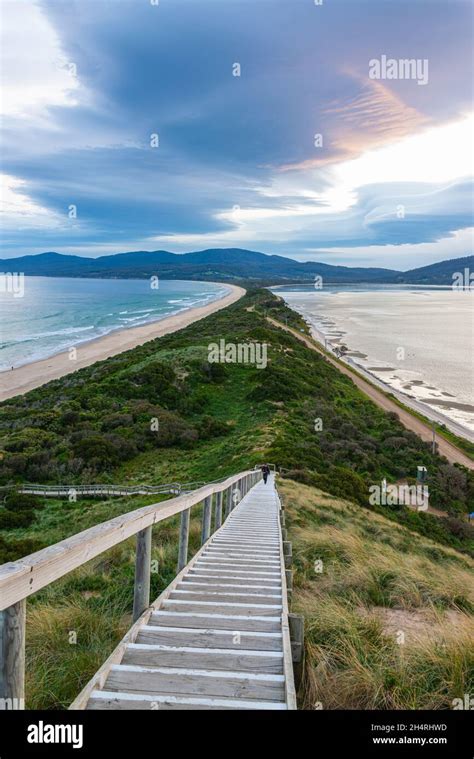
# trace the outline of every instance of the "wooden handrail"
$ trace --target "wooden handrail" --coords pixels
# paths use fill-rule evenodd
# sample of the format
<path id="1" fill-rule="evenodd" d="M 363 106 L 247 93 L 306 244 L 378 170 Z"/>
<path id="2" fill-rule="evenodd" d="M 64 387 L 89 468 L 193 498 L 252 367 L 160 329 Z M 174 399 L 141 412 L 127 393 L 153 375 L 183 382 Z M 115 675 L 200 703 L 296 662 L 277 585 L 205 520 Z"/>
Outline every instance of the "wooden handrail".
<path id="1" fill-rule="evenodd" d="M 0 566 L 0 702 L 10 703 L 10 708 L 24 709 L 25 641 L 26 601 L 27 597 L 84 564 L 100 554 L 134 535 L 137 539 L 133 615 L 134 620 L 138 619 L 149 606 L 151 547 L 151 532 L 154 525 L 181 512 L 178 571 L 187 563 L 190 511 L 192 507 L 204 501 L 202 536 L 202 545 L 208 540 L 211 532 L 212 500 L 216 493 L 216 522 L 220 524 L 222 513 L 222 495 L 226 492 L 227 508 L 226 515 L 260 478 L 259 472 L 247 470 L 219 482 L 210 483 L 194 491 L 185 493 L 163 503 L 149 505 L 124 514 L 85 530 L 62 541 L 23 558 Z M 239 489 L 238 497 L 234 498 Z"/>
<path id="2" fill-rule="evenodd" d="M 222 482 L 224 477 L 211 482 L 199 481 L 194 481 L 182 483 L 174 482 L 154 486 L 146 485 L 118 485 L 103 483 L 98 483 L 89 485 L 81 484 L 41 484 L 35 483 L 17 484 L 0 487 L 0 493 L 7 493 L 13 490 L 22 494 L 30 494 L 49 497 L 69 496 L 72 492 L 78 495 L 147 495 L 188 492 L 202 486 Z"/>
<path id="3" fill-rule="evenodd" d="M 225 491 L 254 470 L 246 470 L 219 483 L 204 486 L 190 493 L 186 493 L 164 502 L 143 507 L 124 514 L 85 530 L 53 545 L 29 555 L 19 560 L 0 565 L 0 610 L 5 609 L 29 596 L 92 559 L 96 556 L 152 525 L 186 510 L 219 492 Z"/>

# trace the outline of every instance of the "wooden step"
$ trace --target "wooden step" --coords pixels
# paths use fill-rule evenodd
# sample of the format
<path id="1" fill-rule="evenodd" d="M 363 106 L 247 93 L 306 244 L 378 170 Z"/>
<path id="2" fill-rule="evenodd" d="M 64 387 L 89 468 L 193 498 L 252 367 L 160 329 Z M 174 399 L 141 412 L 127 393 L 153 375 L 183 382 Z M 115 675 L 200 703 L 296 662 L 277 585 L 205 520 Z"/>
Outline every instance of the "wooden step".
<path id="1" fill-rule="evenodd" d="M 191 613 L 233 615 L 249 617 L 258 616 L 265 616 L 274 617 L 280 615 L 282 610 L 282 605 L 277 603 L 267 604 L 263 602 L 252 603 L 232 601 L 233 602 L 225 602 L 218 600 L 207 601 L 197 600 L 166 599 L 159 608 L 169 611 L 180 613 Z"/>
<path id="2" fill-rule="evenodd" d="M 255 584 L 248 584 L 244 581 L 240 582 L 234 582 L 222 583 L 204 580 L 195 580 L 191 578 L 186 580 L 183 579 L 176 587 L 176 590 L 191 591 L 191 590 L 212 592 L 238 593 L 247 592 L 251 594 L 261 595 L 272 594 L 277 595 L 281 598 L 281 585 Z"/>
<path id="3" fill-rule="evenodd" d="M 198 560 L 193 566 L 190 572 L 195 573 L 201 571 L 220 571 L 222 574 L 224 569 L 227 573 L 230 570 L 238 570 L 238 573 L 242 575 L 257 576 L 280 577 L 280 572 L 279 568 L 273 569 L 269 567 L 255 568 L 243 568 L 238 564 L 211 562 L 210 561 Z"/>
<path id="4" fill-rule="evenodd" d="M 254 699 L 280 702 L 284 700 L 284 676 L 275 674 L 259 674 L 235 672 L 224 672 L 217 670 L 182 669 L 169 667 L 155 668 L 143 667 L 135 665 L 112 665 L 103 690 L 111 691 L 184 696 L 203 695 L 219 697 Z"/>
<path id="5" fill-rule="evenodd" d="M 228 592 L 222 591 L 196 590 L 184 590 L 178 588 L 170 593 L 169 598 L 180 600 L 210 602 L 222 602 L 229 603 L 236 602 L 263 603 L 268 604 L 277 603 L 281 604 L 282 597 L 281 594 L 269 595 L 268 593 L 264 595 L 256 593 L 249 593 L 248 591 L 236 592 L 234 587 Z"/>
<path id="6" fill-rule="evenodd" d="M 247 631 L 270 632 L 278 632 L 281 628 L 281 616 L 270 616 L 256 615 L 250 618 L 238 615 L 189 612 L 179 612 L 160 610 L 151 615 L 149 624 L 160 626 L 171 626 L 178 627 L 224 629 L 239 632 Z"/>
<path id="7" fill-rule="evenodd" d="M 243 577 L 231 574 L 227 575 L 220 573 L 208 573 L 193 574 L 189 574 L 183 577 L 181 582 L 184 584 L 189 583 L 198 583 L 210 585 L 227 585 L 229 584 L 237 586 L 241 585 L 249 587 L 253 586 L 271 588 L 281 588 L 281 579 L 278 577 L 269 577 L 262 579 L 247 577 Z"/>
<path id="8" fill-rule="evenodd" d="M 245 528 L 241 527 L 235 527 L 225 531 L 225 536 L 246 537 L 250 538 L 255 537 L 264 537 L 268 539 L 277 539 L 279 535 L 279 531 L 278 528 L 270 530 L 260 530 L 256 528 L 252 528 L 248 527 Z"/>
<path id="9" fill-rule="evenodd" d="M 275 544 L 263 546 L 257 545 L 250 545 L 246 542 L 240 543 L 234 543 L 212 542 L 206 550 L 210 550 L 221 553 L 227 554 L 232 553 L 250 555 L 273 556 L 279 556 L 280 552 L 279 544 Z"/>
<path id="10" fill-rule="evenodd" d="M 234 557 L 251 558 L 266 557 L 270 558 L 274 557 L 279 558 L 280 554 L 279 550 L 277 548 L 273 549 L 252 549 L 245 546 L 239 547 L 228 547 L 210 544 L 204 553 L 205 556 L 209 554 L 227 556 L 231 558 Z"/>
<path id="11" fill-rule="evenodd" d="M 229 565 L 244 569 L 246 568 L 253 569 L 263 569 L 267 567 L 270 569 L 279 571 L 281 566 L 280 562 L 273 559 L 254 559 L 236 558 L 221 556 L 216 556 L 207 554 L 203 554 L 202 559 L 199 560 L 198 564 L 226 566 Z"/>
<path id="12" fill-rule="evenodd" d="M 279 557 L 275 556 L 266 556 L 256 555 L 252 556 L 230 555 L 224 552 L 216 554 L 209 550 L 204 552 L 203 552 L 201 561 L 217 563 L 230 563 L 245 566 L 259 566 L 264 565 L 274 567 L 281 567 Z"/>
<path id="13" fill-rule="evenodd" d="M 136 642 L 160 645 L 195 646 L 199 648 L 234 648 L 239 651 L 249 650 L 282 651 L 282 636 L 281 631 L 275 632 L 241 631 L 237 634 L 231 630 L 216 629 L 211 627 L 205 628 L 185 628 L 168 626 L 144 625 L 140 629 Z"/>
<path id="14" fill-rule="evenodd" d="M 269 544 L 274 545 L 276 539 L 272 537 L 271 538 L 257 537 L 248 538 L 237 535 L 232 535 L 223 530 L 215 536 L 212 540 L 213 543 L 223 542 L 228 543 L 236 543 L 249 545 L 253 545 L 253 544 L 265 546 Z"/>
<path id="15" fill-rule="evenodd" d="M 183 697 L 163 696 L 155 694 L 119 693 L 96 690 L 92 694 L 87 706 L 91 710 L 207 710 L 286 710 L 286 703 L 274 701 L 269 702 L 256 700 L 201 697 Z"/>
<path id="16" fill-rule="evenodd" d="M 234 649 L 217 649 L 182 646 L 165 646 L 133 643 L 128 645 L 121 663 L 126 664 L 150 667 L 157 667 L 161 666 L 216 670 L 232 670 L 242 672 L 252 672 L 268 674 L 283 674 L 283 652 L 256 651 L 252 650 L 244 652 Z"/>

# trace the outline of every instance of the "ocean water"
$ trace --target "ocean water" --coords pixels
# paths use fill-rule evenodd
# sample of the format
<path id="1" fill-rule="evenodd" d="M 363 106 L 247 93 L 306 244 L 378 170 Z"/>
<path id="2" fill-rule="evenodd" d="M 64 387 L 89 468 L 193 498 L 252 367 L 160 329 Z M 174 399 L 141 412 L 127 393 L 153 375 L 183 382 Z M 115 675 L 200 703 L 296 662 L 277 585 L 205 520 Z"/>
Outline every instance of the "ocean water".
<path id="1" fill-rule="evenodd" d="M 429 411 L 434 411 L 472 433 L 474 426 L 474 293 L 468 290 L 456 291 L 449 288 L 437 288 L 364 285 L 360 286 L 334 287 L 327 286 L 320 290 L 308 287 L 279 288 L 274 291 L 283 297 L 292 308 L 302 314 L 313 329 L 316 336 L 333 348 L 342 344 L 348 347 L 349 361 L 358 365 L 377 379 L 405 396 L 423 404 L 428 416 L 433 416 Z"/>
<path id="2" fill-rule="evenodd" d="M 155 321 L 191 308 L 202 306 L 227 294 L 230 288 L 214 283 L 171 280 L 160 280 L 158 289 L 152 289 L 148 280 L 58 278 L 40 277 L 25 277 L 23 297 L 14 297 L 15 288 L 4 287 L 5 292 L 0 292 L 0 371 L 23 365 L 33 361 L 54 355 L 80 343 L 103 336 L 115 330 L 133 327 Z"/>

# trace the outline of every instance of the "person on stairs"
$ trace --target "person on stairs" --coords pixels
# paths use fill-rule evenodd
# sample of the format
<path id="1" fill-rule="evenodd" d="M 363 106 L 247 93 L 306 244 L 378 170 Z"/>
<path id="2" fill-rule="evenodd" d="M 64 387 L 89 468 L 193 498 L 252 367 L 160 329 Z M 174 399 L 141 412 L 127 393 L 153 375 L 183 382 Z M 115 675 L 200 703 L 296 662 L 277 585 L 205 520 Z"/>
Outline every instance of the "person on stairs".
<path id="1" fill-rule="evenodd" d="M 264 484 L 268 483 L 267 482 L 268 476 L 270 473 L 270 469 L 268 465 L 269 464 L 264 464 L 261 468 L 263 475 Z"/>

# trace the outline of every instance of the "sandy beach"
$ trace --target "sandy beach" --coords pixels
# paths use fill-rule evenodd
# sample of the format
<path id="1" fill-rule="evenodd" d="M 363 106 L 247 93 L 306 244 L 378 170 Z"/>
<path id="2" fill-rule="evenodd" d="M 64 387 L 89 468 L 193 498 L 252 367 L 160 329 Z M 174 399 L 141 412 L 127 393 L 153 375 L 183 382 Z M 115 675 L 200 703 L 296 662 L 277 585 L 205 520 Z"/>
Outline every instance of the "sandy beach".
<path id="1" fill-rule="evenodd" d="M 444 425 L 455 434 L 469 441 L 474 443 L 474 435 L 471 430 L 448 417 L 428 403 L 416 399 L 405 392 L 401 392 L 391 385 L 385 382 L 372 371 L 352 359 L 350 355 L 340 357 L 339 361 L 348 365 L 374 385 L 378 387 L 385 393 L 391 394 L 408 407 L 433 421 Z M 311 336 L 327 350 L 332 350 L 341 340 L 329 339 L 319 330 L 314 325 L 310 325 Z M 382 369 L 378 367 L 373 369 L 380 372 L 393 370 L 390 368 Z M 442 408 L 444 402 L 437 400 L 435 404 Z M 445 405 L 452 406 L 452 402 L 444 401 Z M 351 355 L 357 355 L 354 351 Z"/>
<path id="2" fill-rule="evenodd" d="M 245 294 L 245 290 L 239 286 L 225 284 L 231 291 L 231 293 L 204 306 L 190 309 L 181 313 L 136 327 L 114 331 L 107 335 L 81 344 L 75 347 L 75 359 L 68 351 L 0 373 L 0 402 L 25 393 L 35 388 L 92 364 L 136 347 L 146 342 L 181 329 L 235 302 Z"/>
<path id="3" fill-rule="evenodd" d="M 359 389 L 381 408 L 388 412 L 395 413 L 406 428 L 416 433 L 419 437 L 427 442 L 432 442 L 432 431 L 429 425 L 406 410 L 400 407 L 390 398 L 378 389 L 372 381 L 368 381 L 358 372 L 359 366 L 356 373 L 348 364 L 330 356 L 327 352 L 323 352 L 317 333 L 309 337 L 288 326 L 281 323 L 267 316 L 268 321 L 281 329 L 291 333 L 310 348 L 324 355 L 331 364 L 344 374 L 349 377 Z M 444 456 L 452 463 L 458 463 L 470 469 L 474 469 L 474 462 L 464 452 L 451 442 L 438 435 L 436 440 L 439 454 Z"/>

